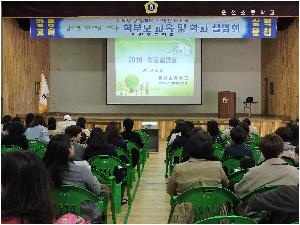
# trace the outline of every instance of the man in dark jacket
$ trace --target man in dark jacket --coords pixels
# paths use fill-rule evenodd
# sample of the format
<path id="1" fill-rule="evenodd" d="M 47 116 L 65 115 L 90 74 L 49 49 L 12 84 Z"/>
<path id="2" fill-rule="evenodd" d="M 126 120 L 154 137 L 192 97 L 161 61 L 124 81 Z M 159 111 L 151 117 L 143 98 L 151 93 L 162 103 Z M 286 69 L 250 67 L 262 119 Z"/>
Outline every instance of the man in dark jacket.
<path id="1" fill-rule="evenodd" d="M 277 224 L 290 224 L 299 221 L 299 186 L 283 186 L 263 193 L 259 193 L 251 197 L 248 202 L 247 211 L 248 216 L 254 212 L 266 211 L 270 214 L 265 221 L 260 221 L 263 223 L 272 224 L 276 223 Z"/>

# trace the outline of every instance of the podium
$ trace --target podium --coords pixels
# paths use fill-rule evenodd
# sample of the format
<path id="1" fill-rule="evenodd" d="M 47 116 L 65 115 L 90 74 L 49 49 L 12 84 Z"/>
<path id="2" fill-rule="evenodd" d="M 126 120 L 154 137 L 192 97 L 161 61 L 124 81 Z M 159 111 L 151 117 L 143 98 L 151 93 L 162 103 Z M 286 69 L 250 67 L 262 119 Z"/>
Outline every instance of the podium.
<path id="1" fill-rule="evenodd" d="M 221 118 L 232 118 L 236 116 L 236 94 L 235 92 L 225 91 L 220 91 L 222 92 L 218 92 L 218 117 Z"/>

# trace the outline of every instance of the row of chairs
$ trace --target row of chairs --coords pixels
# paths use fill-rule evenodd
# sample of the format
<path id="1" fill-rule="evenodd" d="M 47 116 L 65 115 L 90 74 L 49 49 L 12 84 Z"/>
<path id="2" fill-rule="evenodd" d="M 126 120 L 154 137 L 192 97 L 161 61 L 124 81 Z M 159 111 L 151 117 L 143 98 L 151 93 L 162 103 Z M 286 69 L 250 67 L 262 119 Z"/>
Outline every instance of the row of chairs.
<path id="1" fill-rule="evenodd" d="M 223 220 L 229 219 L 228 223 L 231 219 L 235 222 L 242 223 L 257 223 L 253 220 L 248 218 L 243 218 L 235 216 L 235 210 L 239 203 L 246 201 L 255 194 L 260 193 L 271 190 L 280 186 L 265 186 L 261 187 L 250 193 L 240 200 L 234 193 L 227 189 L 218 187 L 205 187 L 199 186 L 186 190 L 185 192 L 174 198 L 171 208 L 172 213 L 176 206 L 181 203 L 192 203 L 195 217 L 194 218 L 194 223 L 217 223 Z M 266 216 L 265 212 L 262 216 Z"/>
<path id="2" fill-rule="evenodd" d="M 108 156 L 95 156 L 88 161 L 92 168 L 92 173 L 98 179 L 100 183 L 107 185 L 112 190 L 110 197 L 112 217 L 113 223 L 116 223 L 116 214 L 121 212 L 121 186 L 124 181 L 127 185 L 127 191 L 128 205 L 132 204 L 131 194 L 130 192 L 133 187 L 133 184 L 136 179 L 136 175 L 135 168 L 132 167 L 132 156 L 131 152 L 134 147 L 140 150 L 139 161 L 138 162 L 137 167 L 138 181 L 140 178 L 149 154 L 148 147 L 149 139 L 148 135 L 142 131 L 139 132 L 145 146 L 141 149 L 133 142 L 127 142 L 127 146 L 128 152 L 121 148 L 115 148 L 118 155 L 118 158 Z M 56 204 L 58 209 L 57 216 L 65 214 L 65 212 L 73 212 L 80 216 L 80 203 L 84 200 L 89 200 L 95 202 L 99 205 L 99 209 L 107 216 L 107 210 L 108 200 L 103 196 L 99 197 L 90 192 L 86 189 L 70 185 L 63 185 L 62 187 L 53 191 L 54 195 L 54 201 Z M 34 152 L 41 157 L 44 156 L 46 149 L 46 144 L 42 142 L 33 140 L 35 141 L 29 141 L 29 150 Z M 117 183 L 113 172 L 116 167 L 120 169 L 122 168 L 126 171 L 126 175 L 121 182 Z M 16 146 L 2 146 L 1 151 L 2 154 L 13 151 L 21 151 L 22 149 Z M 120 156 L 126 157 L 129 163 L 127 165 L 119 159 Z"/>

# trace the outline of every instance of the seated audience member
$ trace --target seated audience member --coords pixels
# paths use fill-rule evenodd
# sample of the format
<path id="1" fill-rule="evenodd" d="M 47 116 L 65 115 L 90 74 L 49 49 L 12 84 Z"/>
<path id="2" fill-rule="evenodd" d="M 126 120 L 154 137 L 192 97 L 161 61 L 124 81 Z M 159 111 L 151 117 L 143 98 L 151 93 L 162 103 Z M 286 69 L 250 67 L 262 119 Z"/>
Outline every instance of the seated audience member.
<path id="1" fill-rule="evenodd" d="M 90 133 L 91 133 L 89 129 L 86 128 L 86 119 L 83 117 L 79 117 L 77 120 L 76 125 L 82 128 L 82 137 L 80 141 L 80 143 L 86 143 L 87 139 L 89 139 L 90 135 Z"/>
<path id="2" fill-rule="evenodd" d="M 26 129 L 27 129 L 32 121 L 33 121 L 34 115 L 33 113 L 28 113 L 25 118 L 25 125 Z"/>
<path id="3" fill-rule="evenodd" d="M 185 121 L 184 123 L 186 126 L 187 127 L 188 135 L 190 135 L 192 130 L 194 129 L 194 123 L 191 121 Z"/>
<path id="4" fill-rule="evenodd" d="M 25 133 L 26 138 L 29 140 L 39 140 L 43 142 L 48 143 L 50 139 L 49 140 L 48 130 L 43 116 L 41 115 L 35 115 L 33 120 L 29 126 Z"/>
<path id="5" fill-rule="evenodd" d="M 230 132 L 231 128 L 236 127 L 238 126 L 239 120 L 238 118 L 231 118 L 229 121 L 229 127 L 225 130 L 224 131 L 221 137 L 222 137 L 223 140 L 229 138 L 230 138 Z"/>
<path id="6" fill-rule="evenodd" d="M 119 147 L 127 151 L 127 146 L 123 138 L 120 134 L 120 131 L 118 126 L 117 123 L 112 121 L 108 123 L 105 132 L 105 137 L 108 143 L 112 145 L 114 147 Z M 128 163 L 128 161 L 126 157 L 120 157 L 120 158 L 124 163 Z"/>
<path id="7" fill-rule="evenodd" d="M 220 134 L 220 129 L 219 131 L 218 123 L 214 120 L 212 120 L 207 122 L 207 130 L 211 136 L 212 138 L 213 143 L 217 143 L 215 142 L 221 143 L 223 140 Z"/>
<path id="8" fill-rule="evenodd" d="M 1 124 L 3 128 L 3 125 L 7 122 L 11 122 L 12 121 L 12 117 L 10 115 L 6 115 L 2 117 Z"/>
<path id="9" fill-rule="evenodd" d="M 7 121 L 9 122 L 4 123 L 2 129 L 1 136 L 1 140 L 3 140 L 3 139 L 7 134 L 8 136 L 8 128 L 12 122 L 11 121 Z"/>
<path id="10" fill-rule="evenodd" d="M 253 140 L 250 134 L 250 132 L 248 124 L 247 124 L 243 122 L 239 122 L 238 127 L 242 129 L 246 132 L 246 136 L 244 141 L 251 141 Z"/>
<path id="11" fill-rule="evenodd" d="M 292 132 L 290 128 L 286 127 L 280 127 L 275 131 L 275 135 L 276 134 L 282 138 L 283 142 L 283 153 L 282 151 L 281 156 L 286 156 L 294 159 L 295 155 L 295 147 L 290 144 L 290 141 L 292 136 Z"/>
<path id="12" fill-rule="evenodd" d="M 267 185 L 298 185 L 299 181 L 299 172 L 297 168 L 288 165 L 285 161 L 278 157 L 282 153 L 283 149 L 283 141 L 278 135 L 270 134 L 262 138 L 260 145 L 260 149 L 263 155 L 266 160 L 260 165 L 252 168 L 246 173 L 241 181 L 234 186 L 234 190 L 239 197 L 242 198 L 249 193 L 262 186 Z"/>
<path id="13" fill-rule="evenodd" d="M 127 118 L 123 121 L 123 124 L 124 130 L 121 134 L 124 139 L 125 140 L 133 142 L 141 149 L 144 147 L 144 144 L 140 136 L 137 132 L 132 131 L 134 123 L 133 119 Z M 134 168 L 137 164 L 139 159 L 139 150 L 137 149 L 132 149 L 132 163 Z"/>
<path id="14" fill-rule="evenodd" d="M 84 154 L 84 160 L 88 160 L 87 161 L 94 156 L 99 155 L 107 155 L 112 156 L 117 158 L 117 154 L 113 147 L 113 145 L 108 144 L 107 139 L 106 141 L 105 136 L 103 130 L 100 128 L 94 128 L 91 133 L 90 139 L 89 139 L 87 144 L 88 144 Z"/>
<path id="15" fill-rule="evenodd" d="M 27 152 L 14 152 L 12 153 L 8 153 L 2 156 L 1 161 L 1 187 L 1 223 L 6 224 L 22 224 L 26 223 L 39 224 L 52 224 L 55 218 L 55 211 L 54 206 L 51 200 L 50 191 L 50 180 L 43 162 L 38 156 L 33 153 Z"/>
<path id="16" fill-rule="evenodd" d="M 187 142 L 185 147 L 189 153 L 190 159 L 187 161 L 176 165 L 167 185 L 167 193 L 173 196 L 181 193 L 190 188 L 198 186 L 211 186 L 228 187 L 228 180 L 226 175 L 222 167 L 221 162 L 217 161 L 210 161 L 213 156 L 213 144 L 210 135 L 206 132 L 193 135 Z"/>
<path id="17" fill-rule="evenodd" d="M 63 118 L 63 121 L 59 122 L 58 122 L 57 126 L 57 130 L 61 133 L 64 133 L 65 129 L 70 126 L 75 125 L 76 125 L 76 122 L 72 120 L 71 116 L 67 115 L 66 114 Z"/>
<path id="18" fill-rule="evenodd" d="M 295 123 L 289 123 L 288 122 L 287 127 L 291 129 L 292 132 L 292 136 L 290 141 L 292 146 L 293 145 L 295 148 L 299 143 L 299 126 Z"/>
<path id="19" fill-rule="evenodd" d="M 257 215 L 259 212 L 266 211 L 270 216 L 265 217 L 263 221 L 260 221 L 260 223 L 269 224 L 291 224 L 299 221 L 299 186 L 283 186 L 266 192 L 256 194 L 249 199 L 247 207 L 247 213 L 251 218 L 251 214 Z"/>
<path id="20" fill-rule="evenodd" d="M 53 117 L 49 117 L 48 120 L 48 127 L 47 125 L 48 129 L 48 132 L 49 136 L 55 136 L 56 134 L 60 134 L 60 133 L 56 128 L 56 119 Z"/>
<path id="21" fill-rule="evenodd" d="M 24 136 L 25 129 L 23 125 L 21 123 L 17 122 L 11 122 L 4 124 L 9 126 L 7 128 L 8 135 L 5 135 L 2 140 L 2 145 L 14 145 L 26 150 L 29 148 L 28 141 L 25 135 Z M 4 128 L 6 128 L 5 125 Z"/>
<path id="22" fill-rule="evenodd" d="M 246 137 L 246 132 L 242 129 L 238 127 L 235 127 L 230 130 L 230 136 L 232 140 L 233 144 L 232 144 L 224 150 L 224 155 L 223 157 L 224 159 L 229 157 L 237 159 L 243 159 L 241 158 L 247 157 L 251 158 L 253 157 L 252 150 L 249 148 L 244 146 L 243 143 Z"/>
<path id="23" fill-rule="evenodd" d="M 184 147 L 188 140 L 190 138 L 190 134 L 189 129 L 186 124 L 184 124 L 180 126 L 181 131 L 181 135 L 176 137 L 176 138 L 170 146 L 169 151 L 169 153 L 173 151 L 178 148 Z M 184 148 L 183 151 L 183 161 L 187 161 L 189 159 L 189 155 L 188 151 Z M 176 159 L 173 161 L 178 162 L 179 159 Z"/>
<path id="24" fill-rule="evenodd" d="M 22 123 L 21 118 L 19 116 L 15 116 L 12 120 L 12 122 L 17 122 Z"/>
<path id="25" fill-rule="evenodd" d="M 249 118 L 246 118 L 242 121 L 247 124 L 249 128 L 249 132 L 254 134 L 258 135 L 258 131 L 257 128 L 251 125 L 251 122 Z"/>
<path id="26" fill-rule="evenodd" d="M 168 141 L 168 145 L 171 145 L 173 143 L 177 136 L 181 136 L 181 130 L 183 126 L 185 121 L 181 119 L 180 120 L 176 120 L 175 122 L 176 124 L 175 129 L 172 130 L 167 140 Z"/>
<path id="27" fill-rule="evenodd" d="M 108 190 L 106 186 L 100 184 L 98 180 L 92 174 L 90 168 L 85 165 L 79 165 L 74 163 L 72 159 L 74 158 L 74 148 L 67 135 L 62 134 L 58 134 L 52 138 L 47 146 L 46 152 L 44 158 L 44 160 L 46 167 L 55 187 L 65 184 L 71 184 L 82 187 L 88 189 L 97 195 L 99 195 L 102 193 L 107 193 Z"/>
<path id="28" fill-rule="evenodd" d="M 94 156 L 99 155 L 107 155 L 112 156 L 116 158 L 118 158 L 118 156 L 115 150 L 114 151 L 114 146 L 110 144 L 106 141 L 104 131 L 100 128 L 94 128 L 91 133 L 90 138 L 88 141 L 88 146 L 86 150 L 84 155 L 84 159 L 88 161 L 90 159 Z M 123 169 L 115 168 L 114 173 L 115 178 L 116 176 L 116 183 L 120 183 L 124 178 L 126 175 L 126 169 Z M 121 186 L 121 196 L 123 199 L 126 184 L 123 182 Z M 123 201 L 124 204 L 127 201 Z"/>
<path id="29" fill-rule="evenodd" d="M 82 161 L 85 153 L 86 149 L 83 145 L 78 142 L 80 142 L 81 136 L 82 128 L 76 125 L 71 125 L 65 129 L 65 133 L 70 139 L 74 147 L 74 152 L 75 152 L 74 156 L 74 160 L 77 161 Z"/>

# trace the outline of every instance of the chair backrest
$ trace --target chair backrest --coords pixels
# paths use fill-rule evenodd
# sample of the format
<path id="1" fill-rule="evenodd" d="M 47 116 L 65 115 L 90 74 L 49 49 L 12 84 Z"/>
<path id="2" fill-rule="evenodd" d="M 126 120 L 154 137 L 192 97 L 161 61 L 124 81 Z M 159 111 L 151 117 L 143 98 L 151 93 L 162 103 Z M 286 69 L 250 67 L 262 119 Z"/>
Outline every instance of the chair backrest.
<path id="1" fill-rule="evenodd" d="M 213 144 L 214 152 L 214 156 L 221 160 L 223 158 L 224 152 L 224 148 L 222 144 L 220 143 L 215 143 Z"/>
<path id="2" fill-rule="evenodd" d="M 176 164 L 180 163 L 180 162 L 183 158 L 183 147 L 179 148 L 174 149 L 176 150 L 171 150 L 171 151 L 168 157 L 169 163 L 169 171 L 170 175 L 171 175 L 173 171 Z M 174 158 L 176 157 L 178 161 L 175 161 Z"/>
<path id="3" fill-rule="evenodd" d="M 41 158 L 43 158 L 46 152 L 46 148 L 45 147 L 41 147 L 39 148 L 34 150 L 35 153 Z"/>
<path id="4" fill-rule="evenodd" d="M 48 147 L 47 146 L 47 144 L 39 140 L 28 140 L 29 150 L 35 150 L 43 147 L 44 148 Z"/>
<path id="5" fill-rule="evenodd" d="M 233 173 L 228 176 L 228 179 L 230 183 L 237 183 L 241 181 L 244 176 L 248 171 L 248 169 L 244 169 Z"/>
<path id="6" fill-rule="evenodd" d="M 106 176 L 108 177 L 113 176 L 114 176 L 114 169 L 119 167 L 123 168 L 127 168 L 126 164 L 124 163 L 120 160 L 114 157 L 105 155 L 96 155 L 89 160 L 89 164 L 93 167 L 95 167 L 95 168 Z"/>
<path id="7" fill-rule="evenodd" d="M 194 222 L 199 221 L 202 219 L 214 216 L 218 216 L 222 214 L 222 210 L 226 212 L 226 210 L 228 215 L 233 214 L 233 211 L 237 204 L 239 200 L 237 196 L 229 190 L 218 187 L 205 187 L 199 186 L 201 187 L 195 187 L 187 190 L 176 198 L 175 203 L 173 207 L 176 207 L 176 205 L 184 202 L 188 202 L 192 203 L 194 210 L 195 217 Z"/>
<path id="8" fill-rule="evenodd" d="M 285 156 L 280 157 L 289 165 L 291 166 L 295 166 L 295 162 L 294 159 L 286 156 Z"/>
<path id="9" fill-rule="evenodd" d="M 255 163 L 255 165 L 258 165 L 260 161 L 261 152 L 259 148 L 260 147 L 254 147 L 256 148 L 252 148 L 252 152 Z"/>
<path id="10" fill-rule="evenodd" d="M 23 151 L 22 148 L 18 147 L 19 146 L 9 145 L 2 145 L 1 148 L 1 154 L 5 154 L 10 152 L 14 152 Z"/>
<path id="11" fill-rule="evenodd" d="M 131 141 L 128 141 L 127 144 L 127 148 L 129 153 L 131 153 L 132 149 L 136 149 L 140 150 L 140 149 L 137 145 L 137 144 Z"/>
<path id="12" fill-rule="evenodd" d="M 234 216 L 217 216 L 208 218 L 197 222 L 196 224 L 219 224 L 223 223 L 230 224 L 256 224 L 258 223 L 254 220 L 247 217 L 238 216 L 232 215 Z"/>
<path id="13" fill-rule="evenodd" d="M 88 200 L 94 202 L 99 210 L 104 214 L 106 219 L 107 215 L 107 197 L 103 196 L 97 196 L 91 192 L 84 188 L 72 185 L 61 185 L 61 187 L 59 188 L 54 188 L 52 191 L 52 195 L 54 202 L 56 206 L 56 216 L 59 217 L 65 214 L 69 213 L 73 213 L 80 216 L 81 215 L 80 208 L 81 203 Z"/>
<path id="14" fill-rule="evenodd" d="M 132 159 L 131 154 L 125 151 L 123 148 L 115 146 L 114 148 L 118 156 L 119 159 L 121 155 L 122 156 L 126 157 L 130 164 L 133 164 L 131 163 Z"/>
<path id="15" fill-rule="evenodd" d="M 243 201 L 247 201 L 249 198 L 258 193 L 261 193 L 269 191 L 282 186 L 283 185 L 266 185 L 262 186 L 249 193 L 241 199 Z"/>
<path id="16" fill-rule="evenodd" d="M 223 167 L 225 167 L 225 171 L 226 170 L 228 175 L 229 175 L 235 172 L 235 170 L 239 169 L 240 167 L 240 160 L 232 158 L 227 158 L 225 159 L 224 159 L 222 163 Z"/>

